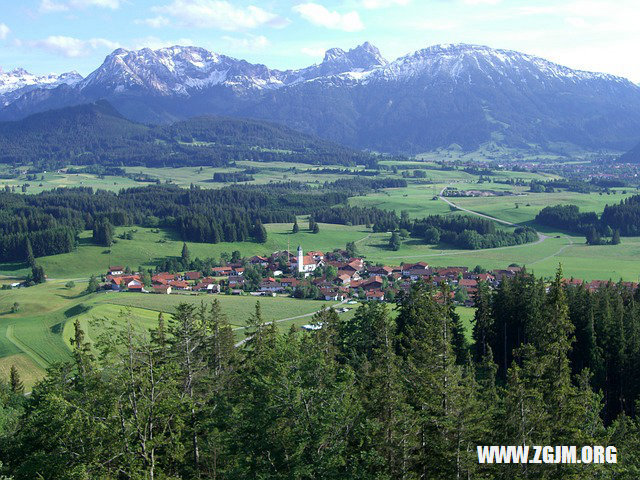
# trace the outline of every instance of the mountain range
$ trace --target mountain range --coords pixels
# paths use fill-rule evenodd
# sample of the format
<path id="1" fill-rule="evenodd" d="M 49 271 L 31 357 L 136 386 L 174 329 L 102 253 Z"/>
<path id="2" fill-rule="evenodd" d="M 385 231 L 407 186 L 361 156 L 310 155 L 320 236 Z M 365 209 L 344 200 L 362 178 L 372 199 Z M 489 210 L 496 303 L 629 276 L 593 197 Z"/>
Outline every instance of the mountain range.
<path id="1" fill-rule="evenodd" d="M 14 71 L 9 74 L 13 80 L 0 76 L 0 120 L 16 120 L 37 112 L 107 99 L 124 117 L 138 122 L 164 124 L 200 115 L 219 115 L 267 120 L 355 148 L 387 152 L 416 153 L 454 146 L 470 151 L 487 144 L 525 149 L 533 147 L 560 152 L 573 149 L 626 151 L 640 140 L 640 87 L 621 77 L 570 69 L 537 57 L 517 52 L 467 44 L 450 44 L 433 46 L 388 62 L 372 44 L 365 43 L 351 50 L 330 49 L 320 64 L 297 70 L 278 70 L 217 54 L 198 47 L 175 47 L 134 51 L 119 49 L 110 54 L 99 68 L 84 78 L 72 73 L 54 77 L 36 77 Z"/>

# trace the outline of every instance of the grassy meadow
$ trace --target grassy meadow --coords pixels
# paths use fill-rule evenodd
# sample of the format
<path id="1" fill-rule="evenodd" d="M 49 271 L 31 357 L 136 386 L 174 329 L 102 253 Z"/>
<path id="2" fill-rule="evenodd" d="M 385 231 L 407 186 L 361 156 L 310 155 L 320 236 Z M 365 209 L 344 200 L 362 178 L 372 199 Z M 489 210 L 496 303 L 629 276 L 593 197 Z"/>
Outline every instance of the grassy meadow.
<path id="1" fill-rule="evenodd" d="M 63 281 L 49 281 L 44 284 L 28 288 L 9 290 L 0 290 L 0 376 L 7 375 L 11 365 L 15 364 L 28 387 L 43 374 L 46 368 L 53 363 L 68 360 L 70 352 L 70 339 L 73 335 L 74 321 L 78 319 L 90 341 L 95 341 L 111 321 L 122 326 L 129 317 L 137 330 L 147 330 L 156 326 L 159 312 L 170 315 L 179 303 L 189 303 L 197 306 L 212 300 L 212 295 L 165 295 L 105 292 L 88 295 L 81 294 L 86 283 L 78 283 L 72 288 L 65 287 Z M 243 328 L 254 309 L 256 301 L 260 301 L 264 320 L 275 321 L 281 330 L 308 323 L 312 314 L 319 310 L 335 304 L 336 302 L 301 300 L 284 297 L 263 297 L 215 295 L 239 339 L 243 338 Z M 11 314 L 11 307 L 18 303 L 18 311 Z"/>
<path id="2" fill-rule="evenodd" d="M 93 245 L 90 230 L 81 233 L 77 250 L 68 254 L 38 258 L 50 280 L 45 284 L 26 289 L 0 290 L 0 376 L 6 376 L 11 366 L 16 364 L 27 386 L 31 386 L 52 363 L 69 359 L 73 323 L 77 318 L 91 341 L 95 340 L 104 329 L 104 318 L 122 324 L 128 316 L 138 330 L 155 327 L 159 311 L 169 315 L 180 301 L 197 305 L 212 298 L 205 295 L 152 295 L 107 292 L 85 296 L 82 292 L 90 275 L 106 273 L 107 266 L 117 264 L 133 268 L 153 268 L 163 258 L 181 255 L 182 241 L 173 231 L 134 227 L 118 227 L 115 235 L 134 230 L 132 241 L 120 239 L 109 249 Z M 583 237 L 537 227 L 546 237 L 543 241 L 526 245 L 474 251 L 450 249 L 442 245 L 425 245 L 417 239 L 406 238 L 397 252 L 388 249 L 389 233 L 375 233 L 364 226 L 320 225 L 320 233 L 313 234 L 307 230 L 307 217 L 299 217 L 300 231 L 293 235 L 290 224 L 267 224 L 268 239 L 265 244 L 246 242 L 210 244 L 187 243 L 192 258 L 220 257 L 220 253 L 238 250 L 243 256 L 262 255 L 301 245 L 306 250 L 329 251 L 355 241 L 360 255 L 372 262 L 390 265 L 423 261 L 435 266 L 482 266 L 488 269 L 503 268 L 513 263 L 526 266 L 537 275 L 552 276 L 560 262 L 567 277 L 637 281 L 640 270 L 640 238 L 622 238 L 622 244 L 614 246 L 586 246 Z M 619 189 L 612 195 L 584 194 L 569 192 L 527 194 L 527 188 L 495 183 L 477 183 L 478 177 L 460 170 L 439 170 L 432 157 L 426 156 L 419 161 L 401 162 L 400 169 L 428 168 L 425 179 L 409 180 L 409 187 L 389 189 L 349 199 L 349 204 L 408 212 L 412 219 L 431 215 L 465 215 L 435 197 L 448 185 L 464 190 L 491 190 L 511 192 L 517 195 L 450 199 L 461 207 L 519 224 L 531 224 L 539 210 L 549 205 L 576 204 L 584 211 L 601 212 L 606 204 L 617 203 L 625 197 Z M 259 299 L 265 320 L 276 321 L 281 331 L 309 322 L 311 314 L 334 303 L 275 297 L 231 296 L 217 295 L 238 339 L 244 338 L 243 326 Z M 238 162 L 238 170 L 248 167 L 261 168 L 253 183 L 265 184 L 285 180 L 295 180 L 311 184 L 338 179 L 339 175 L 313 174 L 308 171 L 317 167 L 302 164 Z M 27 194 L 63 186 L 88 186 L 116 191 L 127 187 L 145 185 L 128 178 L 46 173 L 42 180 L 31 181 Z M 142 173 L 183 186 L 193 183 L 206 188 L 218 188 L 226 185 L 209 181 L 215 172 L 230 169 L 200 168 L 141 169 L 127 168 L 128 173 Z M 29 274 L 25 264 L 0 263 L 0 284 L 16 281 Z M 496 172 L 495 178 L 509 179 L 544 180 L 554 176 L 523 172 Z M 457 308 L 469 336 L 474 309 Z M 21 185 L 25 179 L 0 180 L 0 189 L 5 184 Z M 341 317 L 346 319 L 353 317 L 356 305 Z M 72 289 L 64 286 L 71 278 L 77 283 Z M 400 178 L 389 171 L 385 176 Z M 18 305 L 16 313 L 11 311 L 14 304 Z"/>

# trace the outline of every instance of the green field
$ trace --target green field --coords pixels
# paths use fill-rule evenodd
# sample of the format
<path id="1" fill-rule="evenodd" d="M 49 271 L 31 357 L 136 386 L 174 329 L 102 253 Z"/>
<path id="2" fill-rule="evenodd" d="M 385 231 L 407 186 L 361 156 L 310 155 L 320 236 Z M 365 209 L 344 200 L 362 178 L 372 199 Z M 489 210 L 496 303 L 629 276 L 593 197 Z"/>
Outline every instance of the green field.
<path id="1" fill-rule="evenodd" d="M 221 188 L 232 184 L 212 182 L 213 174 L 219 172 L 239 172 L 248 167 L 256 168 L 260 171 L 254 175 L 255 181 L 245 183 L 262 184 L 286 181 L 296 181 L 309 184 L 322 183 L 326 181 L 334 181 L 345 176 L 337 174 L 313 174 L 308 172 L 321 168 L 336 168 L 345 169 L 344 165 L 324 165 L 320 167 L 312 165 L 299 163 L 238 161 L 235 167 L 192 167 L 170 168 L 125 167 L 126 174 L 147 176 L 164 183 L 170 183 L 183 187 L 188 187 L 192 184 L 205 188 Z M 88 173 L 69 173 L 61 172 L 48 172 L 36 175 L 36 180 L 27 180 L 25 173 L 14 179 L 0 179 L 0 189 L 5 186 L 16 187 L 17 192 L 21 191 L 20 186 L 29 183 L 26 193 L 35 194 L 50 189 L 62 187 L 89 187 L 111 191 L 118 191 L 124 188 L 149 185 L 149 182 L 135 180 L 129 177 L 117 176 L 108 176 L 101 178 L 97 175 Z M 376 178 L 400 178 L 398 174 L 384 172 Z"/>
<path id="2" fill-rule="evenodd" d="M 72 289 L 67 289 L 61 281 L 50 281 L 45 284 L 29 288 L 0 291 L 0 375 L 7 374 L 12 364 L 16 365 L 29 387 L 45 370 L 51 363 L 69 360 L 70 346 L 69 340 L 73 334 L 73 324 L 78 318 L 90 341 L 95 340 L 102 330 L 100 326 L 104 319 L 121 323 L 129 316 L 137 328 L 145 330 L 156 326 L 159 311 L 171 314 L 179 303 L 190 303 L 196 305 L 213 300 L 211 295 L 161 295 L 106 292 L 85 296 L 81 294 L 86 285 L 80 283 Z M 256 301 L 260 300 L 264 321 L 275 321 L 281 330 L 309 322 L 311 314 L 336 303 L 320 301 L 301 300 L 284 297 L 265 297 L 216 295 L 238 338 L 243 338 L 243 328 L 249 316 L 254 310 Z M 17 313 L 10 313 L 11 306 L 16 302 L 20 305 Z"/>
<path id="3" fill-rule="evenodd" d="M 164 230 L 154 233 L 154 229 L 147 229 L 139 227 L 124 227 L 116 229 L 116 235 L 126 231 L 137 230 L 132 240 L 118 240 L 110 249 L 94 245 L 91 240 L 91 231 L 86 231 L 80 234 L 80 244 L 77 250 L 71 253 L 39 258 L 38 263 L 42 265 L 50 278 L 61 279 L 87 278 L 93 274 L 104 274 L 110 265 L 124 265 L 136 270 L 139 266 L 152 268 L 161 260 L 167 257 L 180 255 L 183 243 L 173 231 Z M 222 252 L 230 253 L 236 249 L 245 256 L 270 254 L 277 250 L 296 249 L 299 244 L 306 250 L 320 250 L 325 251 L 344 246 L 351 241 L 359 243 L 371 233 L 363 227 L 347 227 L 336 225 L 320 224 L 320 233 L 313 234 L 307 230 L 306 220 L 299 218 L 300 230 L 297 234 L 291 234 L 292 224 L 270 224 L 266 225 L 269 236 L 266 244 L 259 244 L 251 242 L 223 243 L 213 244 L 187 243 L 192 258 L 219 258 Z M 0 275 L 11 276 L 25 276 L 28 272 L 24 264 L 0 263 Z"/>
<path id="4" fill-rule="evenodd" d="M 169 316 L 179 303 L 189 303 L 196 306 L 211 301 L 213 297 L 209 295 L 164 295 L 106 292 L 85 296 L 81 294 L 84 284 L 68 289 L 59 281 L 50 281 L 45 284 L 29 288 L 0 291 L 0 376 L 7 376 L 11 366 L 15 364 L 28 387 L 43 376 L 46 368 L 53 363 L 70 360 L 71 340 L 75 321 L 79 320 L 88 340 L 93 343 L 110 323 L 123 324 L 129 317 L 137 330 L 147 330 L 156 327 L 159 311 Z M 282 297 L 263 297 L 215 295 L 234 330 L 237 341 L 244 338 L 244 324 L 254 310 L 256 301 L 260 301 L 264 321 L 275 322 L 281 332 L 310 322 L 312 314 L 336 303 L 332 302 L 305 300 Z M 470 338 L 474 309 L 458 307 L 468 338 Z M 347 320 L 353 317 L 357 305 L 345 305 L 352 310 L 340 314 L 343 319 Z M 15 313 L 8 312 L 15 301 L 19 304 L 19 311 Z"/>
<path id="5" fill-rule="evenodd" d="M 208 296 L 107 293 L 82 296 L 83 284 L 91 274 L 104 274 L 109 265 L 119 264 L 133 268 L 153 268 L 163 258 L 181 255 L 182 241 L 173 231 L 135 227 L 116 228 L 116 235 L 136 229 L 132 240 L 119 240 L 109 249 L 93 245 L 90 231 L 81 233 L 78 249 L 71 253 L 37 259 L 49 277 L 47 284 L 25 289 L 0 291 L 0 375 L 6 375 L 11 365 L 16 364 L 28 387 L 34 383 L 51 363 L 68 359 L 74 320 L 79 319 L 90 340 L 95 340 L 102 330 L 100 319 L 123 321 L 122 315 L 129 315 L 138 329 L 149 329 L 156 325 L 158 312 L 171 313 L 179 302 L 198 304 Z M 301 231 L 291 234 L 291 224 L 268 224 L 268 241 L 264 245 L 250 242 L 209 244 L 188 243 L 192 258 L 220 257 L 220 253 L 238 250 L 243 256 L 262 255 L 301 245 L 306 250 L 330 251 L 355 241 L 360 255 L 372 262 L 393 265 L 409 262 L 425 261 L 433 266 L 482 266 L 488 269 L 503 268 L 513 263 L 526 266 L 537 275 L 552 276 L 560 262 L 567 277 L 637 281 L 640 270 L 640 238 L 624 238 L 617 246 L 586 246 L 583 237 L 537 227 L 545 236 L 540 242 L 519 246 L 473 251 L 426 245 L 415 239 L 404 239 L 398 251 L 388 250 L 389 233 L 375 233 L 363 226 L 320 225 L 320 234 L 307 232 L 307 217 L 299 217 Z M 389 189 L 350 199 L 349 204 L 409 212 L 411 219 L 431 215 L 468 215 L 435 198 L 443 188 L 450 185 L 461 190 L 490 190 L 511 192 L 515 195 L 450 199 L 460 207 L 519 224 L 531 224 L 539 210 L 549 205 L 576 204 L 584 211 L 601 212 L 606 204 L 617 203 L 625 197 L 619 188 L 613 195 L 585 194 L 566 192 L 535 194 L 526 192 L 527 188 L 495 183 L 477 183 L 478 177 L 458 170 L 437 170 L 435 163 L 403 162 L 401 169 L 434 168 L 426 170 L 427 179 L 410 180 L 407 188 Z M 282 297 L 260 297 L 264 319 L 276 322 L 281 330 L 309 322 L 311 314 L 333 303 L 291 299 Z M 261 169 L 254 183 L 293 180 L 313 183 L 337 179 L 338 175 L 315 175 L 308 172 L 314 166 L 285 164 L 257 164 L 238 161 L 238 169 L 253 165 Z M 46 173 L 40 188 L 32 182 L 28 194 L 59 186 L 80 185 L 113 190 L 141 184 L 127 178 L 56 174 Z M 146 169 L 130 168 L 129 173 L 144 173 L 185 186 L 195 183 L 209 189 L 223 186 L 209 181 L 217 168 Z M 258 298 L 250 296 L 218 296 L 238 339 L 243 338 L 243 327 Z M 28 272 L 25 264 L 0 263 L 0 283 L 8 283 L 24 277 Z M 548 179 L 551 175 L 497 171 L 494 178 Z M 467 332 L 470 336 L 473 309 L 458 308 Z M 63 286 L 71 278 L 78 286 L 69 290 Z M 9 312 L 16 301 L 20 305 L 17 313 Z M 341 317 L 349 320 L 354 314 L 353 309 Z"/>
<path id="6" fill-rule="evenodd" d="M 330 251 L 336 248 L 343 248 L 347 242 L 355 242 L 360 255 L 373 262 L 397 265 L 403 262 L 425 261 L 436 266 L 456 265 L 472 267 L 480 265 L 486 268 L 504 268 L 513 263 L 530 266 L 538 275 L 551 276 L 559 263 L 563 264 L 567 275 L 587 279 L 613 279 L 636 280 L 638 276 L 637 256 L 640 251 L 640 238 L 624 238 L 618 246 L 585 246 L 583 238 L 535 226 L 549 237 L 539 243 L 480 251 L 454 250 L 439 246 L 424 245 L 419 240 L 410 238 L 403 241 L 399 251 L 390 251 L 387 246 L 390 234 L 375 233 L 363 226 L 349 226 L 320 224 L 320 233 L 312 234 L 306 228 L 306 216 L 298 220 L 302 230 L 292 235 L 290 224 L 270 224 L 266 226 L 269 235 L 266 245 L 251 242 L 208 244 L 188 243 L 192 258 L 219 257 L 222 252 L 230 253 L 236 249 L 244 256 L 269 254 L 277 250 L 295 249 L 300 244 L 305 251 L 312 250 Z M 78 249 L 71 253 L 37 259 L 49 277 L 55 279 L 86 279 L 92 274 L 103 274 L 109 265 L 120 264 L 135 269 L 139 267 L 152 268 L 163 258 L 179 255 L 183 243 L 174 232 L 166 230 L 157 231 L 138 227 L 126 227 L 115 230 L 117 234 L 124 231 L 137 230 L 132 240 L 120 240 L 109 249 L 92 245 L 90 231 L 82 232 Z M 545 206 L 569 203 L 579 205 L 583 211 L 601 211 L 606 204 L 618 203 L 625 196 L 620 193 L 606 195 L 559 192 L 488 197 L 458 198 L 451 199 L 461 207 L 516 223 L 531 224 L 536 214 Z M 406 210 L 413 219 L 433 214 L 458 215 L 467 213 L 452 210 L 446 203 L 433 197 L 447 184 L 431 185 L 412 185 L 403 189 L 390 189 L 350 199 L 350 205 L 371 206 L 398 211 Z M 28 274 L 25 264 L 0 264 L 0 275 L 19 277 Z M 497 184 L 458 183 L 460 189 L 496 189 Z"/>

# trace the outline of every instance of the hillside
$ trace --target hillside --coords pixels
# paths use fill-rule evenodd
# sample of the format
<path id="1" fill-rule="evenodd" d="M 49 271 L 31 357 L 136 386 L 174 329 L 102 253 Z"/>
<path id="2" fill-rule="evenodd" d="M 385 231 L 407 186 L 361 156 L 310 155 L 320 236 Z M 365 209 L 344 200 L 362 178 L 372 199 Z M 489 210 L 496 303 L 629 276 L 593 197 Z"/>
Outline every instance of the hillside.
<path id="1" fill-rule="evenodd" d="M 481 46 L 462 44 L 432 46 L 388 62 L 372 44 L 365 43 L 351 50 L 329 49 L 320 64 L 296 70 L 277 70 L 194 47 L 132 50 L 118 49 L 108 56 L 100 67 L 83 79 L 53 88 L 38 88 L 12 99 L 0 112 L 0 119 L 17 119 L 42 110 L 106 99 L 127 118 L 144 123 L 166 124 L 196 116 L 217 115 L 274 121 L 306 133 L 356 148 L 388 152 L 419 153 L 457 144 L 469 152 L 488 142 L 505 147 L 527 149 L 532 147 L 550 152 L 578 150 L 627 150 L 635 144 L 640 126 L 640 87 L 623 78 L 605 74 L 574 70 L 531 55 Z"/>
<path id="2" fill-rule="evenodd" d="M 287 161 L 318 164 L 349 164 L 374 162 L 374 157 L 324 140 L 297 132 L 287 127 L 262 121 L 217 117 L 198 117 L 170 125 L 148 126 L 126 119 L 107 101 L 102 101 L 38 113 L 21 120 L 10 122 L 0 122 L 0 163 L 17 164 L 31 162 L 46 162 L 60 166 L 68 164 L 95 164 L 121 166 L 142 165 L 150 167 L 199 165 L 224 166 L 235 160 L 247 159 L 257 161 Z"/>
<path id="3" fill-rule="evenodd" d="M 638 145 L 622 156 L 618 159 L 622 162 L 627 163 L 640 163 L 640 144 L 638 144 Z"/>

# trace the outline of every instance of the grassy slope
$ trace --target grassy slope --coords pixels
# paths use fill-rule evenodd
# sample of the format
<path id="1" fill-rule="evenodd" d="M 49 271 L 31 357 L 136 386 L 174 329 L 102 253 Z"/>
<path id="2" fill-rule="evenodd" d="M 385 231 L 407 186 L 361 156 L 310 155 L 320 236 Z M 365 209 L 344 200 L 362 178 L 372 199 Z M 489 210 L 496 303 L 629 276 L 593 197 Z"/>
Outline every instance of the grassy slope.
<path id="1" fill-rule="evenodd" d="M 195 296 L 179 295 L 164 296 L 122 293 L 104 293 L 87 296 L 78 295 L 85 285 L 81 284 L 72 289 L 67 289 L 59 282 L 50 282 L 32 288 L 0 292 L 0 376 L 7 376 L 11 365 L 15 364 L 28 388 L 44 374 L 45 368 L 53 362 L 69 360 L 74 321 L 78 319 L 89 341 L 95 341 L 104 330 L 103 325 L 112 321 L 122 326 L 128 316 L 138 330 L 146 330 L 156 327 L 158 312 L 170 313 L 181 301 L 198 305 L 211 300 L 212 296 L 204 295 Z M 264 320 L 275 321 L 281 331 L 310 322 L 310 314 L 335 303 L 277 297 L 225 296 L 216 296 L 233 327 L 237 339 L 243 338 L 242 327 L 254 309 L 256 300 L 260 301 Z M 474 309 L 460 307 L 456 310 L 461 316 L 469 339 Z M 16 314 L 7 314 L 7 306 L 16 301 L 20 303 L 20 311 Z M 341 316 L 345 319 L 352 318 L 357 306 L 349 305 L 352 310 Z"/>
<path id="2" fill-rule="evenodd" d="M 107 318 L 123 323 L 121 313 L 130 316 L 138 327 L 146 329 L 155 327 L 159 311 L 170 313 L 177 304 L 184 302 L 199 305 L 201 301 L 209 301 L 213 298 L 207 295 L 193 296 L 175 295 L 169 296 L 120 293 L 103 293 L 86 296 L 80 295 L 86 284 L 79 283 L 72 289 L 68 289 L 59 281 L 50 281 L 45 284 L 30 288 L 0 291 L 0 376 L 14 363 L 23 375 L 26 384 L 31 385 L 33 380 L 41 376 L 45 368 L 52 363 L 69 359 L 69 340 L 73 334 L 73 323 L 77 317 L 91 339 L 95 340 L 101 331 L 99 327 L 90 324 L 90 320 Z M 216 296 L 234 328 L 243 326 L 255 306 L 256 300 L 260 300 L 265 320 L 277 320 L 309 314 L 334 303 L 302 300 L 279 297 L 221 296 Z M 309 322 L 308 317 L 278 324 L 282 328 Z M 13 314 L 8 311 L 15 302 L 19 303 L 19 311 Z M 238 329 L 238 335 L 242 336 L 242 331 Z"/>

